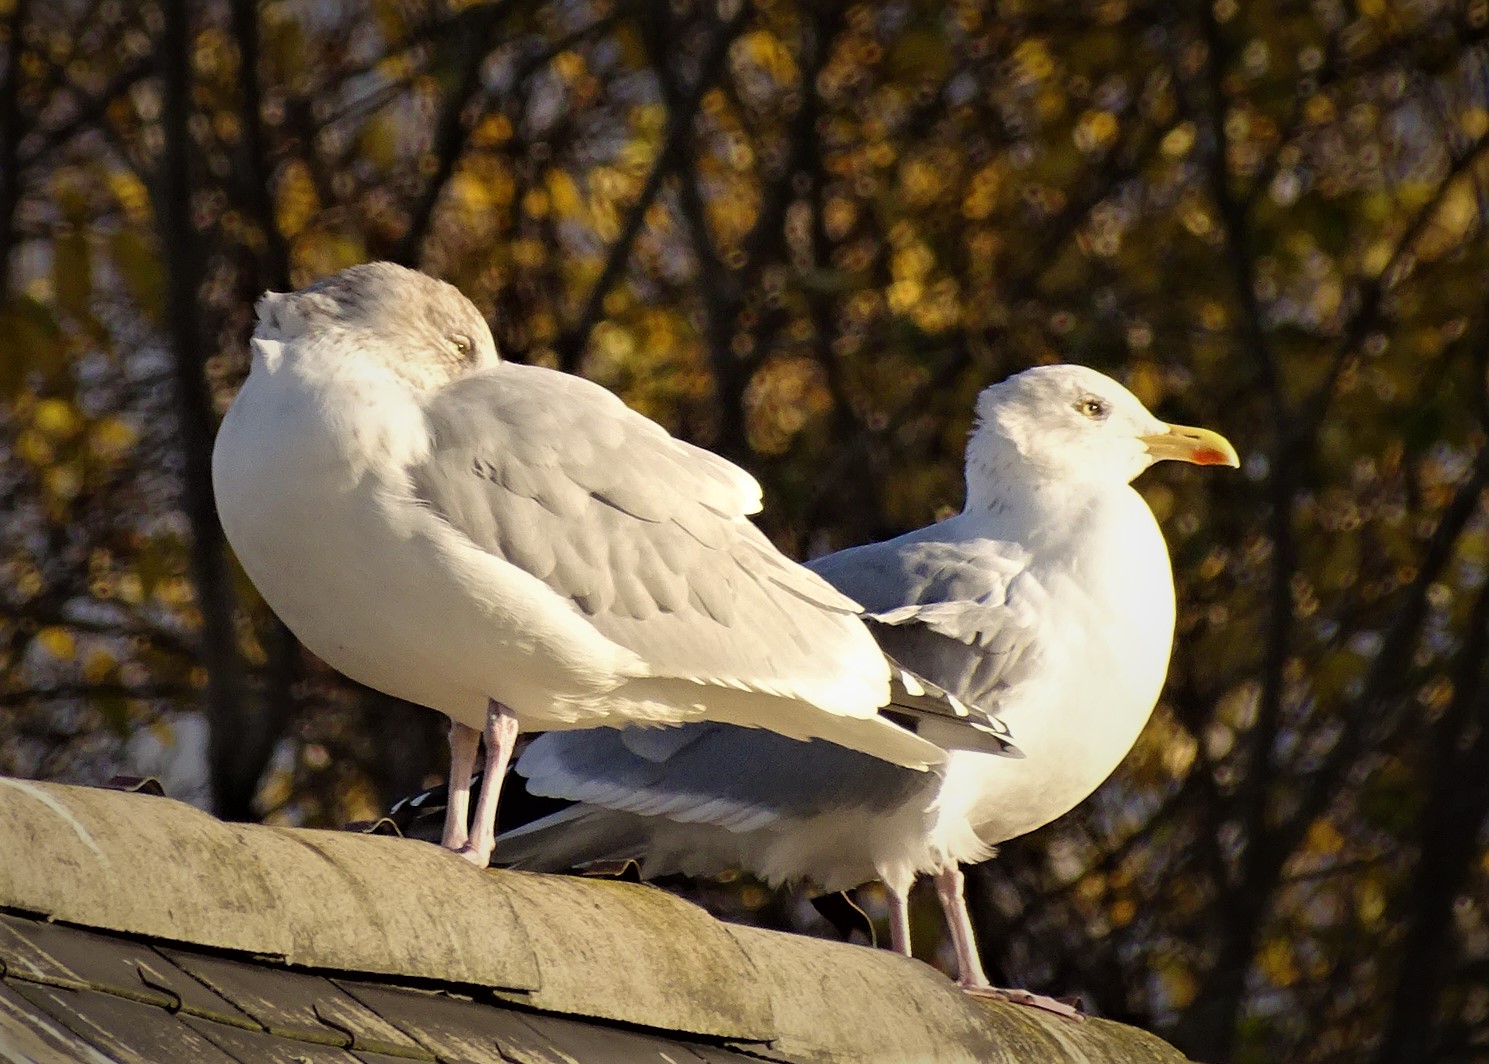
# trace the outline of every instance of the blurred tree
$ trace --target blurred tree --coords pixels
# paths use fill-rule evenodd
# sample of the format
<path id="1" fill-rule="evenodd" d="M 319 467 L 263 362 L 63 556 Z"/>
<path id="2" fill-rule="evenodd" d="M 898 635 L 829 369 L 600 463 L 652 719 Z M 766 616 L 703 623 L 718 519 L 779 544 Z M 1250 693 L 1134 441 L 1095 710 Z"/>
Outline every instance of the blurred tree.
<path id="1" fill-rule="evenodd" d="M 972 398 L 984 384 L 1033 363 L 1069 358 L 1116 373 L 1169 418 L 1219 426 L 1243 448 L 1244 472 L 1230 479 L 1159 469 L 1142 484 L 1172 544 L 1183 615 L 1170 685 L 1153 725 L 1118 777 L 1075 815 L 1006 849 L 973 878 L 981 933 L 1003 980 L 1082 994 L 1095 1009 L 1157 1029 L 1201 1060 L 1415 1063 L 1489 1058 L 1489 529 L 1482 496 L 1489 485 L 1488 4 L 1425 0 L 964 2 L 763 0 L 278 3 L 0 0 L 0 770 L 94 780 L 137 751 L 205 760 L 215 806 L 223 815 L 331 825 L 370 814 L 437 765 L 437 718 L 352 688 L 299 650 L 223 553 L 204 470 L 212 427 L 244 371 L 254 297 L 371 257 L 393 257 L 450 278 L 488 311 L 505 354 L 591 375 L 675 431 L 745 463 L 766 485 L 765 527 L 786 550 L 809 553 L 892 534 L 955 508 Z M 731 896 L 761 919 L 796 921 L 800 910 L 741 887 Z M 179 718 L 196 710 L 211 724 L 206 745 Z"/>

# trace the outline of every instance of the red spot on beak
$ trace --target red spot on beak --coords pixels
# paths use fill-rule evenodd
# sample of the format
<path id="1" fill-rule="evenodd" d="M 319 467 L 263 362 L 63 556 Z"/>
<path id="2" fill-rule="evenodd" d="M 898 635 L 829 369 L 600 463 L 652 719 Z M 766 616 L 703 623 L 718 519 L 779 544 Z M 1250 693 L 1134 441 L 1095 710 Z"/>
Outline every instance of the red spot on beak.
<path id="1" fill-rule="evenodd" d="M 1197 449 L 1193 454 L 1192 464 L 1205 465 L 1231 465 L 1231 457 L 1218 450 L 1209 448 Z"/>

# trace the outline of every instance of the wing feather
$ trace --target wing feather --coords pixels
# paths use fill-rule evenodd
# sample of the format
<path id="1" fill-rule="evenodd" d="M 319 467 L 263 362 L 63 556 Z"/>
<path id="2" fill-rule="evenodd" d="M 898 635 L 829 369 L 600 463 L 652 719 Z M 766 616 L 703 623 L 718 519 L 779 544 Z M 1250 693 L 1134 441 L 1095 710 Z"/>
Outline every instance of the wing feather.
<path id="1" fill-rule="evenodd" d="M 944 537 L 943 526 L 931 526 L 897 539 L 846 550 L 815 561 L 810 566 L 840 589 L 865 603 L 873 633 L 891 658 L 974 706 L 996 714 L 1000 695 L 1037 664 L 1039 621 L 1045 597 L 1029 567 L 1030 553 L 1020 545 L 991 539 Z"/>
<path id="2" fill-rule="evenodd" d="M 631 739 L 631 732 L 606 729 L 549 733 L 534 740 L 519 760 L 516 770 L 528 779 L 528 790 L 537 795 L 562 798 L 644 816 L 661 816 L 680 823 L 707 823 L 733 830 L 760 828 L 781 819 L 800 819 L 853 809 L 887 812 L 927 786 L 927 776 L 823 741 L 800 742 L 767 732 L 705 722 L 667 730 L 655 748 Z"/>
<path id="3" fill-rule="evenodd" d="M 818 575 L 782 556 L 746 517 L 760 507 L 760 488 L 753 478 L 721 458 L 675 439 L 592 382 L 540 368 L 506 364 L 434 392 L 424 408 L 434 442 L 430 454 L 408 470 L 413 494 L 479 547 L 535 575 L 566 599 L 606 637 L 638 654 L 657 675 L 693 679 L 807 699 L 834 712 L 867 717 L 888 697 L 888 667 L 858 618 L 859 606 Z"/>

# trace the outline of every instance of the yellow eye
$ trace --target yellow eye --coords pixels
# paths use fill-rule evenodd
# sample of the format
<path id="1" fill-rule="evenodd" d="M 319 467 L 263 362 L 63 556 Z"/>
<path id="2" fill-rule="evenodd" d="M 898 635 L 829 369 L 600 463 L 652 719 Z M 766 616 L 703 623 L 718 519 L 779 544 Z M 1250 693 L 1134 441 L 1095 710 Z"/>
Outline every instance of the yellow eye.
<path id="1" fill-rule="evenodd" d="M 1104 400 L 1095 396 L 1087 395 L 1080 398 L 1074 405 L 1076 410 L 1084 416 L 1094 420 L 1101 420 L 1108 416 L 1110 411 L 1109 404 Z"/>
<path id="2" fill-rule="evenodd" d="M 472 354 L 474 350 L 474 343 L 469 337 L 463 334 L 455 334 L 450 337 L 451 342 L 460 356 L 463 358 L 469 358 Z"/>

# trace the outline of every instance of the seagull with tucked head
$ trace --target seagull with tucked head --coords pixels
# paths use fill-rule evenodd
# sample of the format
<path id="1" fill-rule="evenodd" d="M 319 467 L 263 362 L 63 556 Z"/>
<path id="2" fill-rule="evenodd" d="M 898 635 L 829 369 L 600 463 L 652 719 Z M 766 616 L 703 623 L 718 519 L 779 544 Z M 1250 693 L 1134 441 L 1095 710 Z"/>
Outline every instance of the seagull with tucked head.
<path id="1" fill-rule="evenodd" d="M 1156 461 L 1175 460 L 1201 465 L 1239 465 L 1234 447 L 1216 432 L 1163 423 L 1121 384 L 1087 367 L 1059 365 L 1030 369 L 982 391 L 966 455 L 966 501 L 959 515 L 894 539 L 842 551 L 810 563 L 815 572 L 864 606 L 880 646 L 911 670 L 1006 722 L 1024 756 L 1020 761 L 957 749 L 932 773 L 915 773 L 824 742 L 800 744 L 719 724 L 690 725 L 667 733 L 589 732 L 540 736 L 516 766 L 532 792 L 578 804 L 503 836 L 502 862 L 544 871 L 635 858 L 646 875 L 703 875 L 743 868 L 773 883 L 803 879 L 828 892 L 882 879 L 890 902 L 892 948 L 910 953 L 907 894 L 918 874 L 931 875 L 948 924 L 963 987 L 1070 1012 L 1067 1006 L 1020 991 L 991 989 L 977 951 L 964 898 L 962 865 L 986 860 L 998 844 L 1036 830 L 1076 807 L 1108 777 L 1133 746 L 1154 708 L 1167 672 L 1175 626 L 1175 596 L 1167 548 L 1153 514 L 1130 483 Z"/>
<path id="2" fill-rule="evenodd" d="M 265 295 L 258 304 L 250 374 L 226 416 L 213 451 L 213 477 L 221 523 L 240 562 L 268 604 L 313 653 L 354 680 L 450 717 L 451 772 L 444 844 L 482 867 L 490 858 L 500 789 L 518 730 L 722 721 L 802 739 L 821 738 L 918 771 L 945 761 L 940 741 L 1004 750 L 1006 730 L 994 719 L 916 684 L 911 695 L 859 616 L 862 608 L 824 579 L 783 556 L 747 518 L 761 508 L 761 487 L 743 469 L 673 437 L 598 385 L 564 373 L 502 361 L 480 311 L 453 286 L 392 263 L 351 267 L 300 292 Z M 487 762 L 473 829 L 468 826 L 470 780 L 482 738 Z M 891 704 L 938 741 L 933 742 L 878 713 Z"/>

